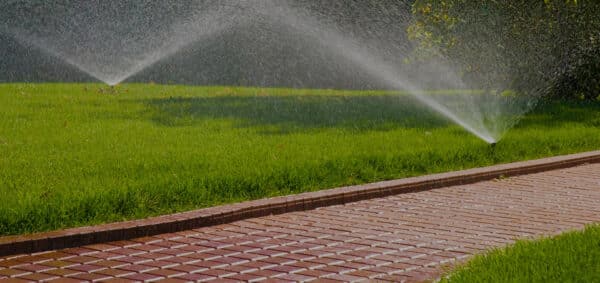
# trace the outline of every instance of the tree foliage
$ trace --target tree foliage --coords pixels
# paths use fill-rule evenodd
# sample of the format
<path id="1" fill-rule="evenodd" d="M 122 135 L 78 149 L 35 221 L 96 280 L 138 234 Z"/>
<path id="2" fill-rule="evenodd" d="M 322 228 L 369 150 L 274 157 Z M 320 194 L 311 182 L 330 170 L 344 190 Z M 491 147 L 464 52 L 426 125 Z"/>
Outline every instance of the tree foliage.
<path id="1" fill-rule="evenodd" d="M 554 0 L 479 1 L 461 0 L 416 0 L 412 7 L 415 20 L 408 29 L 409 37 L 418 44 L 412 59 L 425 60 L 433 57 L 444 58 L 459 66 L 466 80 L 481 87 L 496 88 L 510 88 L 525 93 L 546 93 L 556 96 L 574 96 L 593 99 L 600 95 L 600 16 L 600 1 Z"/>

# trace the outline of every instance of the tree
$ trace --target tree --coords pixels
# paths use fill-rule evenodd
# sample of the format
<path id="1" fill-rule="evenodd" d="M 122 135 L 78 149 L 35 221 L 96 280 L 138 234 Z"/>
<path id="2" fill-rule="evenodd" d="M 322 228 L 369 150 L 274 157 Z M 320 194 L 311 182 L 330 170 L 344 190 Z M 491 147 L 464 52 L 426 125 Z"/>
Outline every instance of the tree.
<path id="1" fill-rule="evenodd" d="M 412 11 L 416 19 L 408 29 L 409 37 L 418 43 L 412 60 L 426 60 L 433 57 L 446 59 L 457 65 L 463 73 L 464 79 L 479 87 L 500 89 L 505 88 L 516 90 L 522 93 L 535 95 L 542 93 L 557 96 L 577 96 L 591 99 L 600 96 L 600 80 L 597 75 L 600 71 L 600 1 L 548 0 L 531 1 L 527 0 L 506 1 L 432 0 L 418 0 L 413 3 Z"/>

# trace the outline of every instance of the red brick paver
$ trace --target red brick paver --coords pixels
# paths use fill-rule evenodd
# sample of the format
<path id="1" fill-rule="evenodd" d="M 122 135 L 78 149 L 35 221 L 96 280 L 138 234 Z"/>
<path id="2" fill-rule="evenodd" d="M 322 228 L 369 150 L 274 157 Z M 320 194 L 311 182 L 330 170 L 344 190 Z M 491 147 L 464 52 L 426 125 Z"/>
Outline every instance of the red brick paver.
<path id="1" fill-rule="evenodd" d="M 566 230 L 579 229 L 590 223 L 600 222 L 600 163 L 576 167 L 505 179 L 404 194 L 299 212 L 249 219 L 227 224 L 144 238 L 41 253 L 0 258 L 0 282 L 25 282 L 36 281 L 77 282 L 85 281 L 128 282 L 138 281 L 161 282 L 217 281 L 224 282 L 255 281 L 290 282 L 320 279 L 324 282 L 366 281 L 372 279 L 395 281 L 419 281 L 437 277 L 441 266 L 493 247 L 509 244 L 516 239 L 556 234 Z"/>

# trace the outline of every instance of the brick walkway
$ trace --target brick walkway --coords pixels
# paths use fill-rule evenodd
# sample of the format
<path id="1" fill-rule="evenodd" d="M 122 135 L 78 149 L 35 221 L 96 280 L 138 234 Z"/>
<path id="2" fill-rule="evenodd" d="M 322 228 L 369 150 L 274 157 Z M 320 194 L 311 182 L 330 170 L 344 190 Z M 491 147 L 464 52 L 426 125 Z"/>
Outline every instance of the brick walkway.
<path id="1" fill-rule="evenodd" d="M 325 282 L 378 280 L 399 281 L 419 281 L 436 278 L 439 274 L 440 266 L 496 246 L 508 244 L 519 238 L 555 234 L 565 230 L 580 229 L 586 224 L 600 221 L 600 163 L 506 179 L 405 194 L 300 212 L 250 219 L 229 224 L 152 237 L 35 254 L 0 258 L 0 282 L 18 282 L 48 280 L 75 282 L 96 280 L 121 282 L 145 280 L 149 281 L 180 282 L 204 280 L 216 280 L 223 282 L 266 280 L 278 282 L 319 280 Z"/>

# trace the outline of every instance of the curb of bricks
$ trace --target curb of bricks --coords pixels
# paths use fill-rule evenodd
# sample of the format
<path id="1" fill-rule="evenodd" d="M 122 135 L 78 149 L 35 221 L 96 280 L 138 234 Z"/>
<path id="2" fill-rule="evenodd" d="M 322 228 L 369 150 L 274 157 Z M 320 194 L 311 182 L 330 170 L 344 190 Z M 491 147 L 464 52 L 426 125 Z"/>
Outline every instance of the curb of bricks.
<path id="1" fill-rule="evenodd" d="M 410 192 L 429 190 L 443 187 L 468 184 L 497 178 L 529 174 L 593 163 L 600 163 L 600 151 L 589 152 L 493 166 L 382 182 L 326 190 L 245 202 L 144 219 L 113 223 L 26 235 L 0 237 L 0 256 L 39 252 L 106 242 L 123 240 L 174 232 L 227 223 L 245 219 L 297 211 L 304 211 L 326 206 L 336 205 Z"/>

